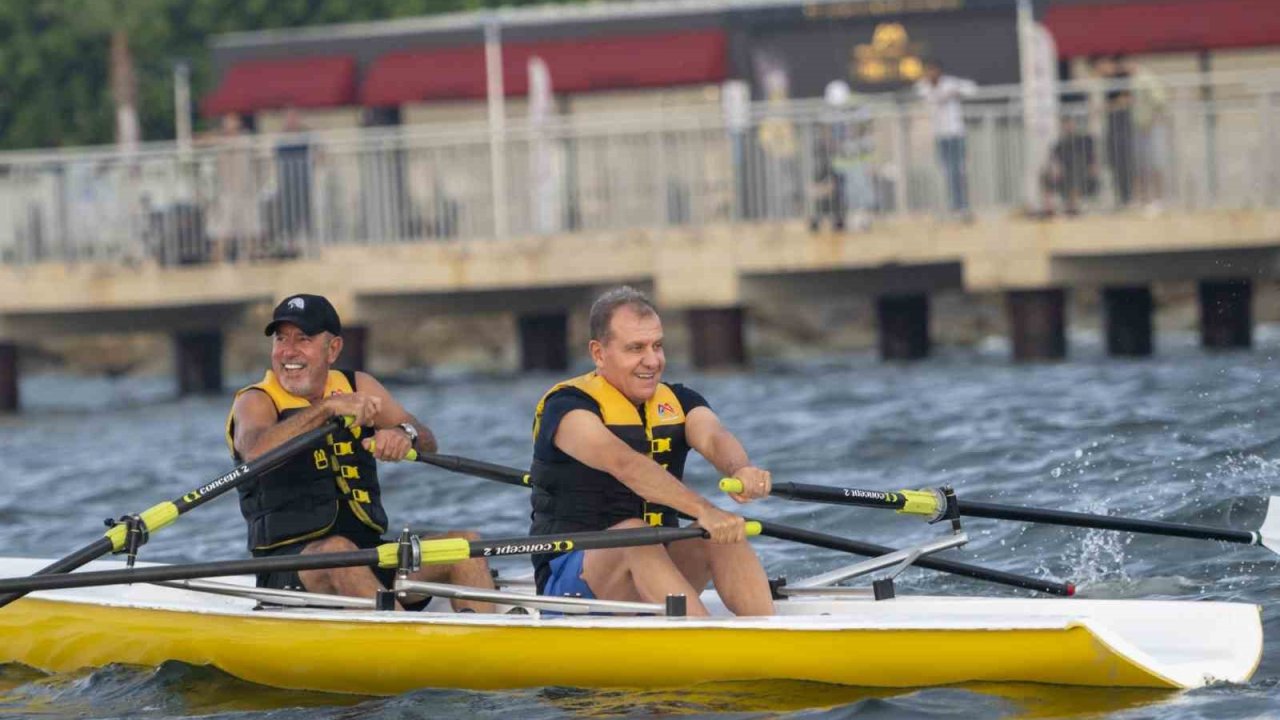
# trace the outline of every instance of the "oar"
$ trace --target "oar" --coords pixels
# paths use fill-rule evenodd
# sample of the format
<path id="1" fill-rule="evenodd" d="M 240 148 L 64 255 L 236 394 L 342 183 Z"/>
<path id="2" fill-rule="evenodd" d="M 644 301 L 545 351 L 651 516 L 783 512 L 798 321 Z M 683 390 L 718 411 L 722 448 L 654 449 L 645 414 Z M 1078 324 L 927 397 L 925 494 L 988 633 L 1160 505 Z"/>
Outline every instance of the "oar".
<path id="1" fill-rule="evenodd" d="M 389 542 L 368 549 L 335 553 L 322 553 L 161 566 L 0 579 L 0 591 L 21 594 L 38 591 L 138 583 L 150 583 L 234 575 L 363 566 L 393 568 L 399 565 L 400 542 Z M 637 546 L 667 543 L 706 536 L 706 531 L 697 527 L 654 527 L 607 531 L 541 535 L 470 541 L 463 538 L 445 538 L 422 541 L 420 545 L 420 563 L 429 565 L 458 563 L 471 558 Z M 748 524 L 747 535 L 759 534 L 759 525 Z"/>
<path id="2" fill-rule="evenodd" d="M 146 540 L 147 536 L 173 523 L 180 516 L 226 492 L 275 469 L 292 456 L 321 440 L 327 435 L 349 424 L 347 418 L 333 418 L 321 426 L 296 436 L 249 462 L 242 464 L 210 482 L 183 495 L 178 499 L 157 504 L 138 514 L 132 528 L 127 521 L 117 522 L 99 539 L 39 570 L 34 575 L 40 576 L 67 573 L 107 554 L 124 550 L 130 539 L 131 530 L 136 534 L 133 539 L 135 548 Z M 22 597 L 26 591 L 16 591 L 0 596 L 0 608 Z"/>
<path id="3" fill-rule="evenodd" d="M 981 567 L 965 563 L 934 557 L 923 557 L 916 560 L 915 565 L 934 570 L 985 581 L 1061 596 L 1072 596 L 1076 590 L 1073 584 L 1054 582 Z M 844 538 L 767 521 L 749 520 L 760 525 L 760 535 L 870 557 L 896 552 L 894 548 Z M 459 473 L 524 487 L 530 487 L 529 474 L 513 468 L 458 456 L 432 453 L 420 453 L 412 450 L 405 459 L 424 463 Z"/>
<path id="4" fill-rule="evenodd" d="M 1220 541 L 1248 545 L 1258 545 L 1280 554 L 1280 497 L 1271 496 L 1262 526 L 1255 531 L 1101 515 L 960 500 L 955 501 L 959 516 L 1010 520 L 1188 538 Z M 770 495 L 789 499 L 856 506 L 888 508 L 928 516 L 947 510 L 942 494 L 937 491 L 909 491 L 887 492 L 797 483 L 774 483 Z M 719 483 L 722 490 L 733 493 L 743 491 L 741 482 L 733 478 L 725 478 Z"/>

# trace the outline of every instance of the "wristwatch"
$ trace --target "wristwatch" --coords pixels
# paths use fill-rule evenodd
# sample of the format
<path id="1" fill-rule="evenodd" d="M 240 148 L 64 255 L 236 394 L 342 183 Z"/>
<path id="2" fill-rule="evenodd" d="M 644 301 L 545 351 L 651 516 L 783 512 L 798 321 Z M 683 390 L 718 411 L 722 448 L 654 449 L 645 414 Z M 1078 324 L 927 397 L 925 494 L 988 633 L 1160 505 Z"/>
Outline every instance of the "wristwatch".
<path id="1" fill-rule="evenodd" d="M 419 434 L 416 428 L 413 424 L 405 422 L 407 423 L 402 423 L 397 426 L 401 429 L 408 435 L 411 445 L 416 445 Z"/>

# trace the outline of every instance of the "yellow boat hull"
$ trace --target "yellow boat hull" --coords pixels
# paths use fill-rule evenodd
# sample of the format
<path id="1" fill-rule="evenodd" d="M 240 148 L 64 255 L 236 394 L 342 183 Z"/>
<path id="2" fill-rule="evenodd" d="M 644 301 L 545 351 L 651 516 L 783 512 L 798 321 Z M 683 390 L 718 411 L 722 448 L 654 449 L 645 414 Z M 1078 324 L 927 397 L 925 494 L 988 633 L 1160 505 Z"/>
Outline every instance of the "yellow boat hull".
<path id="1" fill-rule="evenodd" d="M 660 688 L 704 682 L 785 679 L 874 687 L 918 687 L 972 682 L 1033 682 L 1091 686 L 1177 688 L 1191 685 L 1090 627 L 1088 622 L 1064 622 L 1056 626 L 965 627 L 960 622 L 930 628 L 843 622 L 827 617 L 697 620 L 657 618 L 549 618 L 440 614 L 425 619 L 402 613 L 194 610 L 29 597 L 0 612 L 0 662 L 18 662 L 55 673 L 116 663 L 154 666 L 167 661 L 213 666 L 239 678 L 274 687 L 361 694 L 395 694 L 426 687 L 489 689 L 548 686 Z M 872 615 L 885 603 L 852 603 Z M 1261 648 L 1260 627 L 1251 665 L 1243 678 L 1251 674 Z M 1049 603 L 1074 601 L 993 600 L 988 603 Z M 1192 609 L 1211 603 L 1175 603 Z M 916 602 L 923 616 L 933 610 Z M 1207 678 L 1242 681 L 1239 671 L 1236 677 Z"/>

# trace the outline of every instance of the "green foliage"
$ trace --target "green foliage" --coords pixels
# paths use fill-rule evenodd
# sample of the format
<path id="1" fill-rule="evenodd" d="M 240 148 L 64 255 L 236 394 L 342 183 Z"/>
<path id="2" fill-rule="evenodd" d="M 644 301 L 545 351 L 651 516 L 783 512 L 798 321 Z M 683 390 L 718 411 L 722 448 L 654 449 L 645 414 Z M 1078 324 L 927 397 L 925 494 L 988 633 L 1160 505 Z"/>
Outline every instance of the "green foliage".
<path id="1" fill-rule="evenodd" d="M 173 139 L 173 64 L 181 58 L 191 62 L 193 99 L 197 100 L 213 87 L 206 42 L 213 35 L 232 32 L 378 20 L 506 6 L 543 4 L 548 0 L 0 0 L 0 149 L 51 147 L 109 143 L 114 139 L 114 108 L 110 83 L 110 35 L 117 28 L 128 34 L 138 86 L 138 107 L 144 140 Z M 551 0 L 560 4 L 582 0 Z"/>

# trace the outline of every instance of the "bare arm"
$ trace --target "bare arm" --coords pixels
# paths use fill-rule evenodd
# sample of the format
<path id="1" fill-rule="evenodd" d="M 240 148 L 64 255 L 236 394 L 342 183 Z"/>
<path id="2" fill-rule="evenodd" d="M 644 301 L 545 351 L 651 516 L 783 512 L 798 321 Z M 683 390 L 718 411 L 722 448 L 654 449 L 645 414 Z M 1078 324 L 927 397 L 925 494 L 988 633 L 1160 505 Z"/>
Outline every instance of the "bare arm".
<path id="1" fill-rule="evenodd" d="M 554 438 L 555 445 L 570 456 L 591 467 L 611 475 L 638 495 L 651 502 L 662 504 L 695 517 L 711 503 L 687 487 L 650 458 L 634 450 L 612 433 L 594 413 L 584 410 L 573 410 L 566 414 L 557 428 Z"/>
<path id="2" fill-rule="evenodd" d="M 737 542 L 744 538 L 742 518 L 719 509 L 702 496 L 691 490 L 649 457 L 633 450 L 607 428 L 598 416 L 586 410 L 572 410 L 564 416 L 556 430 L 554 442 L 557 447 L 585 465 L 609 474 L 645 500 L 670 507 L 696 519 L 701 526 L 709 532 L 714 542 Z"/>
<path id="3" fill-rule="evenodd" d="M 771 488 L 771 473 L 752 465 L 745 449 L 738 439 L 722 425 L 715 413 L 708 407 L 696 407 L 687 414 L 685 426 L 687 439 L 690 446 L 710 462 L 722 475 L 736 477 L 744 482 L 744 493 L 730 495 L 738 502 L 745 502 L 769 495 Z"/>
<path id="4" fill-rule="evenodd" d="M 235 428 L 233 445 L 243 460 L 252 460 L 304 432 L 319 427 L 332 418 L 340 415 L 350 416 L 356 425 L 366 424 L 379 413 L 381 400 L 369 394 L 359 393 L 333 395 L 280 421 L 274 405 L 265 392 L 256 390 L 242 393 L 236 400 L 232 409 Z"/>
<path id="5" fill-rule="evenodd" d="M 750 464 L 746 450 L 733 434 L 728 431 L 720 422 L 718 417 L 709 407 L 697 407 L 688 413 L 686 420 L 686 435 L 689 445 L 703 456 L 723 475 L 732 476 L 740 469 Z"/>
<path id="6" fill-rule="evenodd" d="M 313 406 L 279 422 L 274 404 L 264 392 L 250 391 L 241 394 L 232 405 L 235 429 L 233 439 L 235 450 L 244 461 L 252 460 L 302 433 L 320 426 L 335 415 L 324 405 Z"/>
<path id="7" fill-rule="evenodd" d="M 431 429 L 420 420 L 403 408 L 401 404 L 395 400 L 381 383 L 369 374 L 362 372 L 356 372 L 357 389 L 363 393 L 368 393 L 381 399 L 381 409 L 371 424 L 378 429 L 394 428 L 405 422 L 412 425 L 418 430 L 418 439 L 413 448 L 422 452 L 437 452 L 438 443 Z"/>

